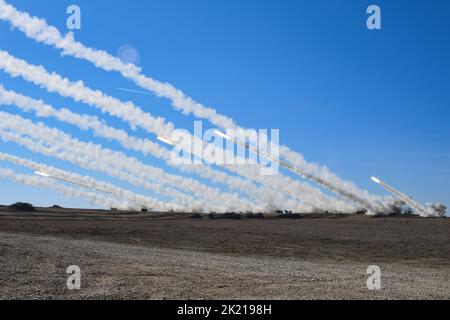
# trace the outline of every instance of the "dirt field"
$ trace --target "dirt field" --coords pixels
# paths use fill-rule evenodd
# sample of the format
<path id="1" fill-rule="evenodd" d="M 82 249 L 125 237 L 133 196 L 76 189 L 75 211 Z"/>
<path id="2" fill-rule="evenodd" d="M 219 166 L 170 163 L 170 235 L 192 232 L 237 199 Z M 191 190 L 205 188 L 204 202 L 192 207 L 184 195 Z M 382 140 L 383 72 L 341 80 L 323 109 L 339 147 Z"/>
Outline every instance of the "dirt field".
<path id="1" fill-rule="evenodd" d="M 385 217 L 312 215 L 299 219 L 254 219 L 232 220 L 191 219 L 188 215 L 162 214 L 120 214 L 103 211 L 91 211 L 56 209 L 42 209 L 37 213 L 19 213 L 0 206 L 0 299 L 36 299 L 50 298 L 141 299 L 319 299 L 450 299 L 450 218 L 428 219 L 409 217 Z M 81 290 L 71 291 L 66 288 L 66 268 L 70 265 L 78 265 L 82 271 Z M 381 291 L 369 291 L 366 285 L 368 265 L 378 265 L 381 269 Z"/>

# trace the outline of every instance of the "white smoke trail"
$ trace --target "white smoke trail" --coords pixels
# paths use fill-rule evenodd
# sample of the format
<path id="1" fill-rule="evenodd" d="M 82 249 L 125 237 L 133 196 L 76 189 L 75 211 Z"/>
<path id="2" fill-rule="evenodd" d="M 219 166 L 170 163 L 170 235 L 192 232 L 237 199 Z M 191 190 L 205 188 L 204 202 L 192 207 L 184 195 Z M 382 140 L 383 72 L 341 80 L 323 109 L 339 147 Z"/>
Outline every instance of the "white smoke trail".
<path id="1" fill-rule="evenodd" d="M 124 103 L 119 100 L 104 94 L 98 90 L 95 91 L 89 88 L 85 87 L 82 81 L 74 82 L 55 73 L 49 74 L 44 67 L 31 65 L 25 61 L 14 57 L 5 52 L 0 50 L 0 68 L 9 74 L 14 77 L 20 76 L 24 79 L 45 88 L 48 92 L 56 92 L 61 95 L 73 98 L 76 101 L 80 101 L 94 107 L 101 109 L 102 112 L 106 112 L 121 119 L 130 124 L 132 128 L 140 127 L 149 132 L 154 133 L 159 136 L 169 136 L 174 130 L 174 126 L 171 122 L 167 123 L 161 118 L 154 118 L 150 114 L 143 111 L 131 102 Z M 307 201 L 304 199 L 310 199 L 312 195 L 317 195 L 307 203 L 320 208 L 334 210 L 336 209 L 344 211 L 349 210 L 349 205 L 341 201 L 340 202 L 327 196 L 317 189 L 313 188 L 307 184 L 296 181 L 288 177 L 284 177 L 279 174 L 268 179 L 257 177 L 257 182 L 266 181 L 266 185 L 282 190 L 286 189 L 286 184 L 290 185 L 290 194 L 302 201 Z M 249 173 L 246 167 L 242 166 L 237 171 L 242 175 L 251 179 L 255 179 L 255 174 Z M 190 135 L 190 138 L 194 141 L 194 145 L 201 145 L 202 143 L 197 137 Z M 203 154 L 195 154 L 197 157 L 202 158 Z M 330 209 L 330 204 L 335 202 L 334 207 Z M 220 149 L 215 152 L 224 151 Z"/>
<path id="2" fill-rule="evenodd" d="M 125 131 L 108 126 L 103 122 L 94 116 L 77 114 L 65 108 L 60 109 L 56 109 L 40 100 L 36 100 L 26 96 L 22 95 L 11 90 L 6 90 L 0 83 L 0 104 L 9 105 L 13 105 L 26 112 L 33 112 L 40 117 L 53 117 L 63 122 L 71 124 L 83 130 L 92 130 L 94 134 L 101 137 L 118 141 L 126 149 L 138 151 L 146 155 L 150 154 L 161 159 L 165 160 L 167 164 L 183 171 L 192 172 L 218 183 L 222 183 L 230 188 L 244 192 L 260 202 L 280 208 L 285 208 L 292 209 L 296 211 L 303 210 L 312 210 L 294 201 L 286 198 L 280 193 L 274 194 L 274 190 L 262 186 L 258 187 L 249 181 L 238 177 L 233 177 L 204 165 L 176 165 L 171 161 L 171 151 L 147 139 L 141 139 L 128 135 Z"/>
<path id="3" fill-rule="evenodd" d="M 105 172 L 111 176 L 115 176 L 135 184 L 152 189 L 158 193 L 171 196 L 192 208 L 201 208 L 211 210 L 211 203 L 218 202 L 212 209 L 257 210 L 261 208 L 241 199 L 236 195 L 222 192 L 218 190 L 204 185 L 193 179 L 168 174 L 161 169 L 146 165 L 134 158 L 129 157 L 120 152 L 104 149 L 100 146 L 92 143 L 85 143 L 75 139 L 55 128 L 50 128 L 41 123 L 35 124 L 28 120 L 0 111 L 0 126 L 2 138 L 18 142 L 33 151 L 42 153 L 66 161 L 70 161 L 88 169 Z M 191 196 L 179 192 L 167 186 L 172 186 L 192 193 L 201 198 L 197 201 Z M 30 139 L 23 139 L 24 134 Z M 150 184 L 149 180 L 156 182 Z"/>
<path id="4" fill-rule="evenodd" d="M 337 175 L 331 172 L 327 167 L 305 162 L 303 155 L 290 150 L 287 146 L 280 146 L 280 154 L 287 160 L 288 164 L 282 166 L 289 168 L 290 171 L 294 172 L 304 178 L 312 181 L 346 198 L 351 200 L 372 212 L 373 213 L 382 213 L 387 211 L 387 209 L 380 197 L 371 194 L 366 190 L 360 190 L 353 182 L 340 179 Z"/>
<path id="5" fill-rule="evenodd" d="M 213 124 L 224 129 L 231 129 L 239 131 L 245 130 L 237 125 L 232 119 L 218 113 L 215 109 L 206 107 L 187 96 L 180 90 L 167 83 L 163 83 L 141 74 L 141 69 L 132 64 L 125 64 L 115 57 L 104 51 L 87 47 L 75 40 L 72 33 L 62 36 L 58 29 L 50 25 L 43 19 L 30 16 L 27 12 L 22 12 L 0 0 L 0 19 L 7 21 L 14 27 L 19 29 L 28 37 L 42 43 L 61 49 L 63 55 L 69 55 L 86 60 L 107 71 L 116 71 L 126 78 L 132 80 L 139 86 L 154 93 L 158 96 L 170 99 L 174 108 L 181 111 L 185 114 L 193 114 L 198 117 L 209 120 Z M 361 190 L 352 182 L 343 180 L 335 174 L 330 172 L 328 168 L 314 163 L 308 163 L 302 154 L 293 151 L 286 146 L 280 146 L 280 156 L 296 167 L 295 172 L 300 174 L 304 178 L 311 180 L 361 205 L 377 211 L 382 211 L 386 209 L 378 197 L 372 196 L 366 191 Z"/>
<path id="6" fill-rule="evenodd" d="M 93 190 L 105 193 L 109 193 L 118 198 L 126 199 L 130 204 L 129 208 L 132 209 L 139 210 L 143 207 L 162 211 L 167 211 L 171 210 L 180 211 L 181 209 L 176 204 L 170 203 L 166 203 L 147 197 L 135 194 L 129 191 L 106 182 L 98 181 L 90 176 L 83 176 L 78 174 L 31 161 L 31 160 L 19 158 L 12 155 L 0 152 L 0 161 L 7 161 L 14 164 L 29 168 L 35 171 L 42 172 L 49 175 L 51 178 L 55 178 L 69 183 Z"/>
<path id="7" fill-rule="evenodd" d="M 72 198 L 79 198 L 87 200 L 89 203 L 107 208 L 113 207 L 123 209 L 129 209 L 130 204 L 126 202 L 120 202 L 112 197 L 87 191 L 82 189 L 77 189 L 69 187 L 48 178 L 19 174 L 11 170 L 0 167 L 0 177 L 9 179 L 19 183 L 35 187 L 50 189 L 64 196 Z"/>
<path id="8" fill-rule="evenodd" d="M 12 141 L 17 143 L 34 152 L 38 152 L 48 156 L 52 156 L 59 159 L 72 162 L 82 167 L 92 170 L 104 172 L 112 176 L 123 180 L 135 185 L 143 187 L 147 189 L 163 195 L 168 195 L 175 200 L 181 209 L 186 212 L 200 210 L 215 210 L 219 211 L 218 207 L 214 206 L 208 206 L 194 199 L 171 188 L 165 187 L 158 183 L 152 183 L 142 176 L 136 177 L 127 172 L 123 172 L 120 168 L 106 166 L 104 167 L 99 167 L 102 162 L 85 157 L 72 157 L 73 151 L 62 149 L 57 146 L 52 146 L 43 141 L 38 137 L 34 139 L 11 131 L 6 131 L 0 128 L 0 137 L 5 141 Z"/>

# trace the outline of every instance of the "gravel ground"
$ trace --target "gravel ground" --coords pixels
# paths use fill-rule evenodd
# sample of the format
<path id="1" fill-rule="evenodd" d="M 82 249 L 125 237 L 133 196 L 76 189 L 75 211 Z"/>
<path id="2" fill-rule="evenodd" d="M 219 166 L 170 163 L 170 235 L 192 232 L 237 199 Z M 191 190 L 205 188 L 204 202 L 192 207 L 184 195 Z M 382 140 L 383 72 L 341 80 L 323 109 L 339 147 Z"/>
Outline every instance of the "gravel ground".
<path id="1" fill-rule="evenodd" d="M 145 215 L 129 216 L 89 213 L 64 215 L 43 213 L 28 214 L 7 212 L 0 214 L 0 299 L 450 299 L 450 219 L 380 218 L 356 217 L 288 220 L 228 220 L 190 219 L 164 215 L 158 216 Z M 367 267 L 374 264 L 381 268 L 381 290 L 371 291 L 366 288 Z M 80 290 L 68 291 L 66 268 L 71 265 L 80 266 L 82 274 Z"/>
<path id="2" fill-rule="evenodd" d="M 337 263 L 329 262 L 313 263 L 297 259 L 266 257 L 238 257 L 203 252 L 145 247 L 97 241 L 64 239 L 53 237 L 0 233 L 0 298 L 5 299 L 188 299 L 411 299 L 448 299 L 450 295 L 450 273 L 448 268 L 435 269 L 388 264 L 379 265 L 382 271 L 382 289 L 378 291 L 369 291 L 366 286 L 366 265 L 355 263 Z M 67 277 L 66 268 L 70 265 L 78 265 L 82 271 L 81 290 L 69 291 L 66 286 Z"/>

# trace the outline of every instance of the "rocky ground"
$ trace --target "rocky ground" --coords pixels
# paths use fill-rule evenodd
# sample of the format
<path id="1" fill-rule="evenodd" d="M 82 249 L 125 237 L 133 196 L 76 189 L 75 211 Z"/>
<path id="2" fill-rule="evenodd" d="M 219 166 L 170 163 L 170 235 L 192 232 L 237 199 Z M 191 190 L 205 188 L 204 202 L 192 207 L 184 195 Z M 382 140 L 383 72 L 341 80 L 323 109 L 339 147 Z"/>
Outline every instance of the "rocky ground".
<path id="1" fill-rule="evenodd" d="M 19 213 L 4 209 L 0 214 L 0 299 L 77 299 L 81 298 L 98 299 L 336 299 L 450 299 L 450 219 L 426 219 L 410 217 L 384 217 L 316 215 L 294 220 L 286 219 L 264 219 L 230 220 L 190 219 L 189 215 L 159 214 L 114 214 L 110 212 L 55 209 L 43 210 L 37 213 Z M 378 265 L 381 270 L 381 290 L 369 291 L 366 285 L 367 276 L 366 271 L 369 265 Z M 68 290 L 66 268 L 75 264 L 81 268 L 81 290 Z"/>

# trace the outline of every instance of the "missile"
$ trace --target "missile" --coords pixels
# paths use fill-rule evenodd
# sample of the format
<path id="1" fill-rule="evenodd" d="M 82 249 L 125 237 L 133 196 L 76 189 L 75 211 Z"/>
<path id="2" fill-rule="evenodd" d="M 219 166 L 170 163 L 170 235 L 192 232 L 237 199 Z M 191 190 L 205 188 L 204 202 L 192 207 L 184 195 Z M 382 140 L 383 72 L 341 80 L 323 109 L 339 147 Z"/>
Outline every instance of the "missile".
<path id="1" fill-rule="evenodd" d="M 46 173 L 39 171 L 34 171 L 35 174 L 42 177 L 50 177 L 50 175 Z"/>
<path id="2" fill-rule="evenodd" d="M 218 135 L 227 140 L 232 140 L 231 137 L 222 132 L 218 130 L 214 130 L 214 133 Z"/>
<path id="3" fill-rule="evenodd" d="M 160 141 L 169 145 L 174 146 L 174 143 L 168 139 L 161 137 L 158 136 L 157 139 Z"/>
<path id="4" fill-rule="evenodd" d="M 377 178 L 372 176 L 371 179 L 372 180 L 376 183 L 379 184 L 382 182 Z"/>

